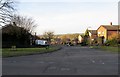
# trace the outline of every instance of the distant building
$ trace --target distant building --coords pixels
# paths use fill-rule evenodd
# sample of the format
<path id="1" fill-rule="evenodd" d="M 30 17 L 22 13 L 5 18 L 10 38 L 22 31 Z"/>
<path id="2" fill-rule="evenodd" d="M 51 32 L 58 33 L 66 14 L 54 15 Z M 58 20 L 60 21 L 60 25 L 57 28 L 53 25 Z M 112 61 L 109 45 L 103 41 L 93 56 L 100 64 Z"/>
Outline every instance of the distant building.
<path id="1" fill-rule="evenodd" d="M 88 30 L 90 38 L 92 41 L 96 39 L 97 39 L 97 30 Z"/>
<path id="2" fill-rule="evenodd" d="M 8 24 L 2 27 L 2 47 L 5 48 L 10 48 L 11 46 L 22 47 L 28 47 L 33 44 L 33 42 L 35 38 L 36 37 L 31 34 L 32 33 L 27 32 L 29 31 L 27 30 L 22 27 L 15 26 L 17 25 L 14 23 L 12 24 Z"/>
<path id="3" fill-rule="evenodd" d="M 83 42 L 83 38 L 80 34 L 78 37 L 78 43 L 82 43 Z"/>
<path id="4" fill-rule="evenodd" d="M 89 34 L 90 44 L 94 44 L 97 43 L 97 30 L 88 30 Z"/>
<path id="5" fill-rule="evenodd" d="M 106 42 L 106 40 L 109 40 L 111 35 L 119 34 L 117 33 L 120 31 L 119 27 L 120 29 L 120 25 L 112 25 L 112 21 L 110 24 L 111 25 L 102 25 L 97 29 L 97 33 L 98 37 L 102 39 L 101 42 L 102 44 Z"/>

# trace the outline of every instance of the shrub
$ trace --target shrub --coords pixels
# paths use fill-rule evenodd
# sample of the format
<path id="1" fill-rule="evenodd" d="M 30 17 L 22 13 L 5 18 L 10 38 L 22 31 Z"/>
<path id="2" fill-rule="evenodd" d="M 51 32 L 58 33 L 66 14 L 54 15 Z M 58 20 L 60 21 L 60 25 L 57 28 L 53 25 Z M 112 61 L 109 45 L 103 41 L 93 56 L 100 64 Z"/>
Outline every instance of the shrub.
<path id="1" fill-rule="evenodd" d="M 118 45 L 118 41 L 115 39 L 110 39 L 112 40 L 107 40 L 105 43 L 106 46 L 117 46 Z"/>

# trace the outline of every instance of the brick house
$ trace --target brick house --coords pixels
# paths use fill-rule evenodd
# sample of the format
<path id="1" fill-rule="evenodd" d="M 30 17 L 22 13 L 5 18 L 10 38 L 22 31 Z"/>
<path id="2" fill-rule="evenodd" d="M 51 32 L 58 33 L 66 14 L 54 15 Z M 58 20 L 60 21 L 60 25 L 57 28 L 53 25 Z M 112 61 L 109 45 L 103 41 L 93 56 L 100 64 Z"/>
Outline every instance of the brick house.
<path id="1" fill-rule="evenodd" d="M 97 30 L 88 30 L 90 38 L 92 39 L 90 40 L 93 40 L 97 38 Z"/>
<path id="2" fill-rule="evenodd" d="M 90 44 L 95 44 L 97 41 L 97 30 L 88 30 L 89 34 Z"/>
<path id="3" fill-rule="evenodd" d="M 119 27 L 120 29 L 120 25 L 112 25 L 112 21 L 110 24 L 111 25 L 101 25 L 97 30 L 97 35 L 100 39 L 101 37 L 101 42 L 102 44 L 106 42 L 106 40 L 109 40 L 110 39 L 112 35 L 117 35 L 118 33 L 119 30 L 120 32 Z"/>

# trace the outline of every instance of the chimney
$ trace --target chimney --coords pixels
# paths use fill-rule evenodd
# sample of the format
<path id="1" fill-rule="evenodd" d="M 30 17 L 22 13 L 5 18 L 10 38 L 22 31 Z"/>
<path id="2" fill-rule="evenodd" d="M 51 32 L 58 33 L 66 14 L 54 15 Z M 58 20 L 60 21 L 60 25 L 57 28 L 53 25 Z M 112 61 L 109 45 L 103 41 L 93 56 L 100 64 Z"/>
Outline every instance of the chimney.
<path id="1" fill-rule="evenodd" d="M 110 26 L 112 26 L 112 22 L 110 22 Z"/>

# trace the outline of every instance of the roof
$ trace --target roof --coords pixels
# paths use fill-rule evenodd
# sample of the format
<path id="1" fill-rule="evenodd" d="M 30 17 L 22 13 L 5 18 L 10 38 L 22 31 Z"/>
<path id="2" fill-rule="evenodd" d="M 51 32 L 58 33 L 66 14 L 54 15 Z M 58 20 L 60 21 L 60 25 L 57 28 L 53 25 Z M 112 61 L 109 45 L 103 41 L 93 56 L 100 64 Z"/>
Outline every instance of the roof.
<path id="1" fill-rule="evenodd" d="M 118 30 L 119 27 L 120 29 L 120 25 L 100 25 L 103 27 L 108 30 Z"/>
<path id="2" fill-rule="evenodd" d="M 83 37 L 81 38 L 85 37 L 83 35 L 79 35 L 78 37 Z"/>
<path id="3" fill-rule="evenodd" d="M 92 34 L 97 34 L 97 30 L 87 30 Z"/>

